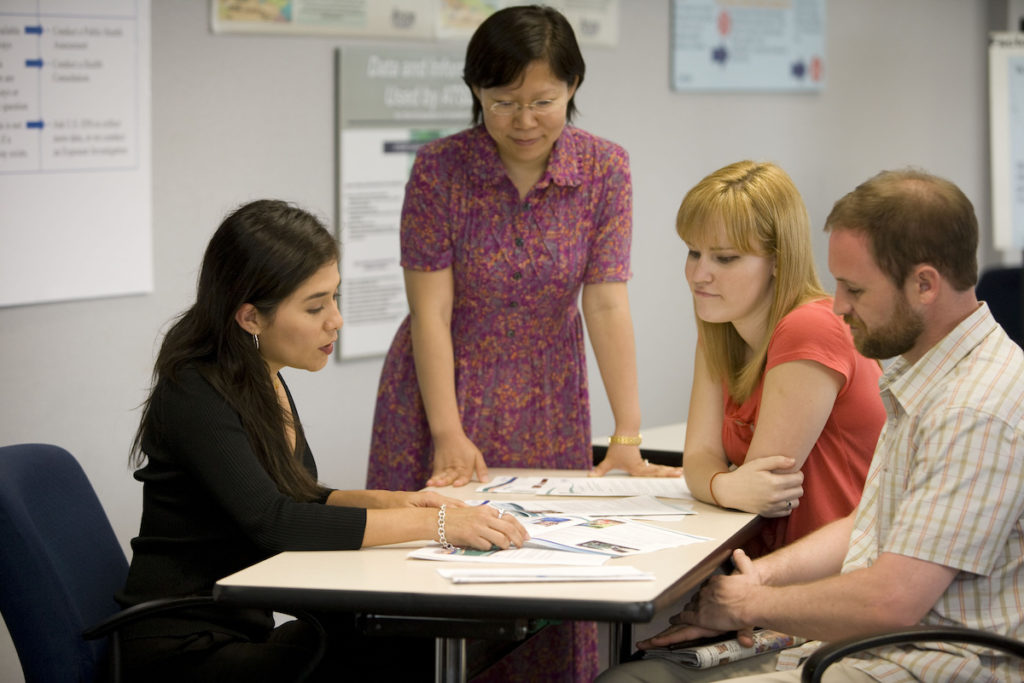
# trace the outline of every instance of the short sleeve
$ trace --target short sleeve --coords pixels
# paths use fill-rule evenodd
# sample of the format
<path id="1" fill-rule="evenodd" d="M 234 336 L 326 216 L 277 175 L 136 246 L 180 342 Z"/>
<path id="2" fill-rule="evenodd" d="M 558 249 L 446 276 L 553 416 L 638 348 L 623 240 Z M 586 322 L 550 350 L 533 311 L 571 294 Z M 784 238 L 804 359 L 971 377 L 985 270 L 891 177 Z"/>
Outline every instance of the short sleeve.
<path id="1" fill-rule="evenodd" d="M 620 146 L 602 140 L 583 153 L 582 164 L 592 164 L 595 170 L 594 182 L 599 189 L 595 209 L 595 235 L 591 246 L 583 282 L 589 284 L 607 282 L 626 281 L 631 277 L 630 256 L 632 229 L 632 189 L 628 155 Z"/>
<path id="2" fill-rule="evenodd" d="M 839 373 L 849 382 L 855 371 L 857 358 L 850 331 L 841 319 L 831 311 L 831 299 L 824 299 L 799 306 L 784 317 L 777 325 L 767 350 L 766 371 L 784 363 L 797 360 L 811 360 Z"/>
<path id="3" fill-rule="evenodd" d="M 452 178 L 445 160 L 448 154 L 434 145 L 425 145 L 417 154 L 405 192 L 401 217 L 400 239 L 401 247 L 401 265 L 404 269 L 427 271 L 443 270 L 453 264 L 453 250 L 451 212 L 447 210 L 446 199 L 452 195 Z"/>

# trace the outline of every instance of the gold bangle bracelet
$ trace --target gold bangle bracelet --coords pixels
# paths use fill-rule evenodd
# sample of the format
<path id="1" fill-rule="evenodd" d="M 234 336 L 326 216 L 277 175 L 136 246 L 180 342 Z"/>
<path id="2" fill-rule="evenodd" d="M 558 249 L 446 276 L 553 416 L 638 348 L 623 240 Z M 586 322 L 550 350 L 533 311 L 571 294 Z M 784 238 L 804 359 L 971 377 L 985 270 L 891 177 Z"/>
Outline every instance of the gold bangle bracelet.
<path id="1" fill-rule="evenodd" d="M 609 437 L 609 445 L 615 445 L 638 446 L 642 444 L 642 435 L 632 436 L 613 435 Z"/>

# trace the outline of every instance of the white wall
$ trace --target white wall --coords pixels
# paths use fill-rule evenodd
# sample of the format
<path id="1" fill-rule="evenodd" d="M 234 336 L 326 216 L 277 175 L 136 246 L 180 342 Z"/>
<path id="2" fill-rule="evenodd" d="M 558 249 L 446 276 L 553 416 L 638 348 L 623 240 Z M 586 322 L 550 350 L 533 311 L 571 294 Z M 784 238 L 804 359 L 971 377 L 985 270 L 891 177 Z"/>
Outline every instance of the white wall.
<path id="1" fill-rule="evenodd" d="M 828 3 L 826 89 L 818 95 L 683 95 L 669 90 L 669 1 L 621 0 L 619 47 L 586 49 L 588 75 L 578 97 L 581 126 L 623 144 L 631 154 L 635 193 L 634 279 L 630 286 L 638 346 L 642 410 L 648 426 L 685 419 L 695 333 L 682 273 L 682 246 L 674 232 L 674 213 L 684 192 L 708 172 L 741 157 L 776 161 L 787 169 L 804 195 L 814 225 L 820 227 L 833 201 L 879 169 L 914 164 L 955 180 L 975 203 L 984 231 L 990 223 L 985 49 L 993 2 L 953 0 L 834 0 Z M 321 37 L 213 36 L 208 27 L 207 1 L 152 2 L 152 76 L 155 292 L 144 296 L 0 309 L 0 443 L 43 441 L 63 445 L 80 458 L 126 547 L 139 522 L 141 487 L 132 480 L 125 462 L 162 328 L 191 300 L 197 268 L 207 239 L 226 212 L 243 201 L 267 195 L 293 200 L 328 218 L 334 216 L 332 58 L 341 40 Z M 337 487 L 363 486 L 379 359 L 330 365 L 315 375 L 294 370 L 287 375 L 325 481 Z M 606 434 L 613 425 L 592 361 L 594 431 Z M 17 660 L 0 631 L 0 680 L 18 680 Z M 825 239 L 814 235 L 819 267 L 824 271 Z M 1005 4 L 994 26 L 1004 28 Z M 987 249 L 986 262 L 1001 258 Z"/>

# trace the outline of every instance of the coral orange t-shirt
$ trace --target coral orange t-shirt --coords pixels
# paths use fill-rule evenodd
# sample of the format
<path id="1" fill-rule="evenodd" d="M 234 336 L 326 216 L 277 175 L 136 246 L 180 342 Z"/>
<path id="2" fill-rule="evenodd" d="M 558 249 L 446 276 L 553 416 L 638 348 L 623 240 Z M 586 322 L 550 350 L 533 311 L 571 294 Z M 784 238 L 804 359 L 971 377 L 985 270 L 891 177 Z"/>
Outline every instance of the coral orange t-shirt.
<path id="1" fill-rule="evenodd" d="M 765 373 L 783 363 L 798 360 L 814 361 L 841 374 L 845 381 L 836 398 L 831 414 L 802 468 L 804 494 L 790 516 L 766 520 L 762 536 L 747 546 L 748 554 L 761 555 L 783 546 L 852 511 L 858 503 L 878 437 L 886 418 L 878 387 L 881 369 L 878 363 L 861 355 L 854 346 L 849 328 L 832 310 L 832 299 L 825 298 L 802 305 L 787 314 L 777 325 L 768 346 Z M 764 380 L 763 376 L 749 398 L 741 404 L 734 402 L 725 389 L 722 440 L 727 458 L 736 466 L 743 464 L 757 424 Z"/>

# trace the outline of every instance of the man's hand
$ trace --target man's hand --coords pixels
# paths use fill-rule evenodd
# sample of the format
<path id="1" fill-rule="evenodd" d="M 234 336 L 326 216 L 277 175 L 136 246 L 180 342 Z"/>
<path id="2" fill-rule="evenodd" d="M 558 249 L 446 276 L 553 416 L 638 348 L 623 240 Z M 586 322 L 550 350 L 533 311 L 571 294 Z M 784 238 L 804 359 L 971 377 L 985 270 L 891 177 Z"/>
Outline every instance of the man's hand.
<path id="1" fill-rule="evenodd" d="M 670 623 L 686 624 L 719 631 L 748 631 L 755 625 L 747 623 L 743 616 L 745 608 L 757 599 L 757 591 L 764 584 L 752 561 L 742 550 L 735 550 L 732 557 L 737 571 L 730 575 L 720 575 L 711 577 L 682 613 L 673 618 Z"/>
<path id="2" fill-rule="evenodd" d="M 718 575 L 711 577 L 691 599 L 682 612 L 670 618 L 670 627 L 657 635 L 637 644 L 640 649 L 648 649 L 720 634 L 729 631 L 737 631 L 740 642 L 745 646 L 753 646 L 752 634 L 753 624 L 748 624 L 743 617 L 743 608 L 755 599 L 757 590 L 764 585 L 762 579 L 752 561 L 742 550 L 735 550 L 732 557 L 738 571 L 730 575 Z"/>

